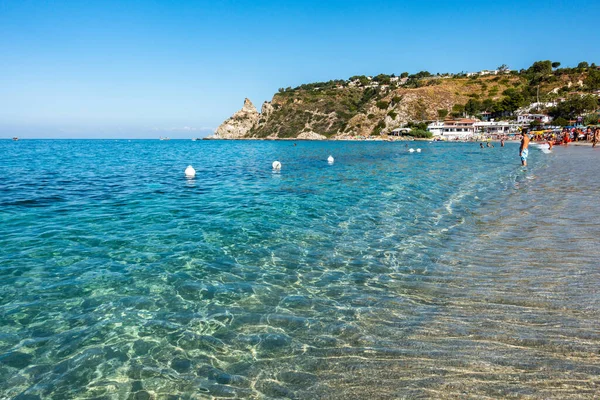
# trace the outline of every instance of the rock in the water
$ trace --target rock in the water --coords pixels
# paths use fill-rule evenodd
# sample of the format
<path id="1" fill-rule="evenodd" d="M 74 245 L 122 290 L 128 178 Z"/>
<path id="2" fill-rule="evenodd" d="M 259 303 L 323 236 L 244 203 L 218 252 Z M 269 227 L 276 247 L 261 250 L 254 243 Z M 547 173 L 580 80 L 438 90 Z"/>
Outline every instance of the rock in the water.
<path id="1" fill-rule="evenodd" d="M 24 352 L 15 351 L 0 357 L 0 363 L 7 365 L 14 368 L 21 369 L 32 363 L 33 357 L 31 354 L 23 353 Z"/>
<path id="2" fill-rule="evenodd" d="M 307 131 L 305 132 L 301 132 L 297 137 L 298 139 L 317 140 L 324 140 L 328 138 L 325 136 L 312 131 Z"/>

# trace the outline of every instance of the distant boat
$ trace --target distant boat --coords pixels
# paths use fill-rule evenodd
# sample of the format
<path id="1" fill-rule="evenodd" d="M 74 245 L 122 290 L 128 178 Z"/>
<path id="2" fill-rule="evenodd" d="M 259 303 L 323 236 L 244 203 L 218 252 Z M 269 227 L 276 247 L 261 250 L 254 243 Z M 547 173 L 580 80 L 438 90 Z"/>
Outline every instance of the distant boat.
<path id="1" fill-rule="evenodd" d="M 195 138 L 190 139 L 193 141 L 197 141 L 199 139 Z"/>
<path id="2" fill-rule="evenodd" d="M 160 141 L 165 140 L 171 140 L 169 139 L 171 138 L 167 137 L 162 138 L 164 137 L 159 137 L 159 140 L 162 140 Z"/>
<path id="3" fill-rule="evenodd" d="M 20 139 L 17 137 L 13 137 L 12 139 L 13 141 L 17 141 Z"/>

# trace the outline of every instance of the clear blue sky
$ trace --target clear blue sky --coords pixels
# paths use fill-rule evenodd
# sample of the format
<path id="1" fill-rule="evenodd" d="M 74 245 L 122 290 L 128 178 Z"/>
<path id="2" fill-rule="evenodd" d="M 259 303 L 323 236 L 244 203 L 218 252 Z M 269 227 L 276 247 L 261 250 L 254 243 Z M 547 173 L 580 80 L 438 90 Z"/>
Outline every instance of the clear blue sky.
<path id="1" fill-rule="evenodd" d="M 550 59 L 571 67 L 584 60 L 599 63 L 600 45 L 600 0 L 513 1 L 253 1 L 56 1 L 0 0 L 0 137 L 184 137 L 205 136 L 240 107 L 247 96 L 259 107 L 280 88 L 304 83 L 349 77 L 356 74 L 400 73 L 404 71 L 456 72 L 495 68 L 504 63 L 515 69 L 526 68 L 535 60 Z"/>

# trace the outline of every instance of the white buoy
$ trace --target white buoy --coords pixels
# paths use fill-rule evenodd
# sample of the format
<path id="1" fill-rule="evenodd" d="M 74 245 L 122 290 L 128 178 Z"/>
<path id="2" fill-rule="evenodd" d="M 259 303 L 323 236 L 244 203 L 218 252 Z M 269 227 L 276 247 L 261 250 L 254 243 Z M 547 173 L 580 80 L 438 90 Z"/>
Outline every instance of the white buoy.
<path id="1" fill-rule="evenodd" d="M 410 148 L 409 151 L 411 153 L 413 153 L 415 150 L 412 148 Z"/>
<path id="2" fill-rule="evenodd" d="M 418 148 L 415 150 L 419 153 L 422 151 L 420 150 L 422 149 Z"/>
<path id="3" fill-rule="evenodd" d="M 195 177 L 196 172 L 194 168 L 190 165 L 185 169 L 185 173 L 186 177 L 191 178 Z"/>
<path id="4" fill-rule="evenodd" d="M 274 161 L 272 164 L 273 171 L 274 170 L 280 170 L 282 165 L 281 164 L 279 161 Z"/>
<path id="5" fill-rule="evenodd" d="M 334 159 L 330 154 L 327 160 L 329 164 L 333 164 L 334 163 Z"/>

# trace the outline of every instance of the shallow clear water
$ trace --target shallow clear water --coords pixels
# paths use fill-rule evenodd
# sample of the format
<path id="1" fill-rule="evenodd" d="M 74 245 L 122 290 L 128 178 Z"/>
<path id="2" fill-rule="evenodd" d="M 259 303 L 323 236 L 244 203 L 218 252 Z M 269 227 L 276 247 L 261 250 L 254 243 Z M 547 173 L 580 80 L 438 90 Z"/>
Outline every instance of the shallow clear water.
<path id="1" fill-rule="evenodd" d="M 600 304 L 598 171 L 600 151 L 589 148 L 558 148 L 550 155 L 531 150 L 529 169 L 520 168 L 517 144 L 481 150 L 477 144 L 411 143 L 424 151 L 410 154 L 403 143 L 323 142 L 61 141 L 0 141 L 0 398 L 101 398 L 112 399 L 237 397 L 242 398 L 591 398 L 600 388 Z M 186 179 L 182 173 L 189 163 L 197 169 L 196 179 Z M 284 165 L 279 173 L 270 170 L 275 159 Z M 331 153 L 336 163 L 326 163 Z"/>

